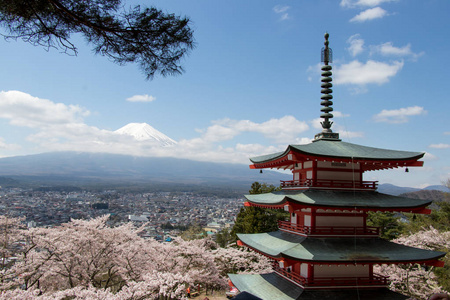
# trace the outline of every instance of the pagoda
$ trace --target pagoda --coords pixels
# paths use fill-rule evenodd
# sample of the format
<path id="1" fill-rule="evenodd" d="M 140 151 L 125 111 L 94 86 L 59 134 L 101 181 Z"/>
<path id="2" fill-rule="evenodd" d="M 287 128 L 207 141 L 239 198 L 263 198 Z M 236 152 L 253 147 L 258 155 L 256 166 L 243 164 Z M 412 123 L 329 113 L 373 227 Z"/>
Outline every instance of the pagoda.
<path id="1" fill-rule="evenodd" d="M 418 214 L 429 214 L 430 210 L 426 208 L 432 201 L 393 196 L 377 192 L 377 181 L 363 181 L 363 174 L 368 171 L 422 166 L 424 153 L 383 149 L 358 145 L 341 141 L 338 134 L 332 131 L 332 69 L 332 52 L 329 45 L 327 32 L 322 52 L 321 105 L 322 131 L 316 135 L 312 143 L 304 145 L 290 145 L 282 152 L 251 158 L 250 169 L 275 169 L 292 170 L 293 180 L 281 181 L 281 191 L 262 194 L 246 195 L 245 206 L 250 206 L 274 209 L 282 209 L 290 213 L 289 221 L 279 221 L 279 231 L 254 234 L 238 234 L 238 243 L 268 257 L 273 260 L 273 272 L 259 275 L 229 274 L 230 282 L 241 292 L 245 292 L 264 300 L 319 299 L 406 299 L 406 297 L 387 289 L 388 278 L 374 273 L 374 265 L 387 264 L 408 264 L 417 263 L 430 266 L 443 266 L 443 262 L 439 260 L 445 253 L 404 246 L 380 238 L 380 228 L 367 226 L 368 212 L 410 212 Z"/>

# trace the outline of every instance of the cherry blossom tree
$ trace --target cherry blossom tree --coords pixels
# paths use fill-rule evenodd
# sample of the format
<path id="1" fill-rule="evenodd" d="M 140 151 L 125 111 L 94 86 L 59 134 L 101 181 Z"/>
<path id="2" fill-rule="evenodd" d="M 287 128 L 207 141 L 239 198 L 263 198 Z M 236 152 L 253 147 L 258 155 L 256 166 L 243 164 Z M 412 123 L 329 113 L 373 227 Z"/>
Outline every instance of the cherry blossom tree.
<path id="1" fill-rule="evenodd" d="M 393 290 L 409 296 L 413 299 L 428 299 L 429 296 L 436 293 L 446 292 L 439 282 L 434 272 L 434 267 L 423 266 L 418 264 L 411 264 L 409 265 L 386 265 L 376 266 L 374 269 L 375 272 L 385 276 L 389 276 L 390 284 L 390 288 Z M 431 226 L 429 229 L 424 229 L 411 235 L 401 237 L 393 241 L 400 244 L 424 249 L 450 252 L 450 232 L 440 232 Z M 443 258 L 447 265 L 450 263 L 449 258 Z"/>
<path id="2" fill-rule="evenodd" d="M 272 272 L 272 264 L 270 259 L 253 251 L 251 251 L 246 248 L 242 247 L 238 248 L 229 247 L 227 248 L 219 248 L 213 251 L 215 259 L 215 263 L 219 270 L 221 275 L 226 278 L 228 273 L 240 273 L 259 274 Z"/>
<path id="3" fill-rule="evenodd" d="M 23 235 L 25 228 L 23 224 L 23 218 L 11 218 L 7 216 L 0 216 L 0 283 L 0 287 L 4 287 L 9 288 L 11 285 L 11 283 L 16 276 L 16 273 L 11 269 L 11 265 L 14 263 L 15 257 L 16 252 L 22 247 Z"/>
<path id="4" fill-rule="evenodd" d="M 211 288 L 225 288 L 228 272 L 270 271 L 270 264 L 267 258 L 243 249 L 221 248 L 209 238 L 187 241 L 177 237 L 170 243 L 161 243 L 151 239 L 143 239 L 138 234 L 141 229 L 135 228 L 130 224 L 110 228 L 107 224 L 108 217 L 104 216 L 90 220 L 74 220 L 53 228 L 36 228 L 24 230 L 21 219 L 12 219 L 0 218 L 0 230 L 3 230 L 3 258 L 10 257 L 16 254 L 17 262 L 4 267 L 1 273 L 3 280 L 0 284 L 0 299 L 127 299 L 131 300 L 144 299 L 185 299 L 186 287 L 199 284 Z"/>

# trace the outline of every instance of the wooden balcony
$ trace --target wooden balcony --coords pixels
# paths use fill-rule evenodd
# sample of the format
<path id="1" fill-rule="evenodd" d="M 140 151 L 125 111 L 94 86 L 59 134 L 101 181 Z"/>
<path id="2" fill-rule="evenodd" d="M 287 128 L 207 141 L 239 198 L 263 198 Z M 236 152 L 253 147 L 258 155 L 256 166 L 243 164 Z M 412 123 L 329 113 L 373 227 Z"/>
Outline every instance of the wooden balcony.
<path id="1" fill-rule="evenodd" d="M 306 235 L 315 235 L 338 236 L 347 236 L 345 235 L 353 236 L 357 235 L 362 236 L 379 236 L 380 232 L 379 227 L 374 227 L 370 226 L 362 227 L 338 226 L 317 226 L 313 227 L 309 226 L 305 226 L 294 224 L 288 221 L 278 221 L 278 226 L 280 230 L 303 234 Z"/>
<path id="2" fill-rule="evenodd" d="M 378 181 L 362 181 L 340 180 L 317 180 L 308 179 L 300 181 L 300 180 L 281 181 L 281 187 L 284 188 L 309 187 L 317 188 L 342 189 L 353 189 L 372 190 L 376 190 L 378 186 Z"/>
<path id="3" fill-rule="evenodd" d="M 374 274 L 370 277 L 324 277 L 306 278 L 296 273 L 292 272 L 288 272 L 286 269 L 279 267 L 278 263 L 274 263 L 273 268 L 276 273 L 293 281 L 306 289 L 321 288 L 335 288 L 356 287 L 354 286 L 363 287 L 382 287 L 387 286 L 388 282 L 388 277 L 383 276 Z"/>

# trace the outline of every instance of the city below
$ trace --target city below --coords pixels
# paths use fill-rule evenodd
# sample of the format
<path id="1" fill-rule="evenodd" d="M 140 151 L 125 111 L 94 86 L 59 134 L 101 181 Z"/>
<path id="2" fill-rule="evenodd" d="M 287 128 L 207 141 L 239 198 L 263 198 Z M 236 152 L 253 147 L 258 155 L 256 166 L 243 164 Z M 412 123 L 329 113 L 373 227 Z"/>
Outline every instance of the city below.
<path id="1" fill-rule="evenodd" d="M 114 226 L 129 222 L 133 222 L 138 226 L 146 224 L 144 236 L 150 238 L 154 238 L 158 240 L 169 240 L 192 225 L 201 226 L 207 233 L 211 234 L 232 225 L 239 210 L 243 205 L 243 198 L 223 198 L 215 196 L 205 196 L 192 192 L 123 192 L 116 190 L 106 190 L 101 192 L 52 190 L 47 188 L 28 189 L 22 188 L 2 188 L 0 192 L 0 215 L 7 215 L 11 217 L 24 217 L 28 227 L 50 227 L 65 223 L 73 219 L 89 219 L 104 215 L 110 215 L 109 224 Z"/>

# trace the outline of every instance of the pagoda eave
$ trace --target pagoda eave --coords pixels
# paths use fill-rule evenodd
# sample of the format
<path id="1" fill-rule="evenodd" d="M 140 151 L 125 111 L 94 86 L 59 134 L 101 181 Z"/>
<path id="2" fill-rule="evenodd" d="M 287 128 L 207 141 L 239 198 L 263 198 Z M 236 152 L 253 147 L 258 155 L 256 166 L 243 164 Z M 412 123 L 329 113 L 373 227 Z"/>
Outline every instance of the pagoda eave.
<path id="1" fill-rule="evenodd" d="M 348 264 L 407 264 L 416 263 L 432 265 L 439 265 L 438 260 L 447 254 L 444 252 L 419 249 L 398 244 L 384 240 L 380 238 L 360 238 L 356 240 L 352 237 L 338 238 L 328 238 L 306 237 L 282 231 L 257 234 L 237 234 L 241 244 L 244 245 L 264 255 L 277 260 L 284 259 L 288 259 L 293 261 L 311 264 L 343 265 Z"/>
<path id="2" fill-rule="evenodd" d="M 426 208 L 431 202 L 425 205 L 417 207 L 392 207 L 388 208 L 355 206 L 329 206 L 308 204 L 303 205 L 289 201 L 284 201 L 278 204 L 264 204 L 256 203 L 249 201 L 244 202 L 244 206 L 249 207 L 257 207 L 271 209 L 286 209 L 286 205 L 290 206 L 292 211 L 311 208 L 327 210 L 331 209 L 335 211 L 351 211 L 356 210 L 364 212 L 375 212 L 379 211 L 388 212 L 400 212 L 422 214 L 431 214 L 431 209 Z"/>
<path id="3" fill-rule="evenodd" d="M 385 170 L 390 169 L 408 167 L 421 167 L 424 165 L 424 161 L 412 160 L 382 160 L 350 158 L 311 156 L 306 156 L 304 157 L 296 155 L 297 159 L 294 159 L 294 155 L 291 153 L 288 154 L 275 160 L 262 163 L 256 163 L 249 165 L 249 169 L 295 169 L 296 164 L 309 161 L 315 161 L 347 163 L 359 164 L 363 171 Z"/>
<path id="4" fill-rule="evenodd" d="M 389 290 L 385 287 L 378 287 L 374 286 L 362 288 L 358 285 L 356 290 L 351 287 L 347 286 L 340 289 L 338 288 L 332 289 L 329 287 L 318 287 L 311 289 L 306 289 L 288 278 L 276 272 L 258 275 L 252 274 L 227 274 L 235 287 L 241 292 L 246 292 L 261 299 L 296 300 L 304 299 L 305 300 L 327 299 L 340 300 L 358 299 L 373 300 L 386 299 L 395 300 L 404 300 L 410 298 Z"/>
<path id="5" fill-rule="evenodd" d="M 244 246 L 260 254 L 276 261 L 280 261 L 289 260 L 302 263 L 308 263 L 308 264 L 321 266 L 322 265 L 329 265 L 327 266 L 338 265 L 344 266 L 351 265 L 393 265 L 405 265 L 416 264 L 439 267 L 443 267 L 446 262 L 438 260 L 447 254 L 441 252 L 441 255 L 433 258 L 432 259 L 418 260 L 411 259 L 407 260 L 386 260 L 376 259 L 358 260 L 352 259 L 335 261 L 337 260 L 322 260 L 302 259 L 281 253 L 276 255 L 267 253 L 258 249 L 254 247 L 250 246 L 241 240 L 238 240 L 238 246 Z"/>
<path id="6" fill-rule="evenodd" d="M 348 265 L 357 265 L 355 264 L 362 265 L 406 265 L 415 264 L 431 266 L 442 267 L 444 266 L 445 262 L 438 259 L 444 257 L 445 253 L 439 257 L 434 259 L 424 260 L 375 260 L 352 260 L 342 261 L 320 260 L 307 260 L 297 259 L 284 254 L 277 257 L 276 260 L 280 260 L 287 259 L 294 260 L 301 263 L 307 263 L 313 265 L 330 265 L 328 266 L 337 265 L 345 266 Z M 264 255 L 270 257 L 270 256 L 263 254 Z"/>
<path id="7" fill-rule="evenodd" d="M 391 150 L 362 146 L 339 141 L 319 141 L 314 143 L 305 145 L 289 145 L 285 151 L 270 155 L 266 155 L 250 159 L 253 164 L 249 166 L 252 169 L 274 168 L 279 169 L 293 169 L 296 164 L 309 161 L 318 161 L 347 163 L 360 164 L 365 171 L 387 169 L 402 167 L 418 167 L 423 166 L 423 161 L 417 161 L 424 156 L 424 153 Z"/>
<path id="8" fill-rule="evenodd" d="M 334 191 L 311 189 L 288 191 L 284 190 L 276 192 L 261 194 L 245 195 L 247 201 L 244 205 L 276 209 L 284 209 L 290 212 L 297 211 L 308 208 L 317 210 L 319 209 L 341 211 L 352 211 L 356 210 L 363 211 L 378 211 L 401 212 L 408 212 L 424 214 L 428 214 L 432 211 L 426 208 L 432 201 L 408 198 L 390 195 L 369 191 L 365 192 L 357 191 Z"/>

